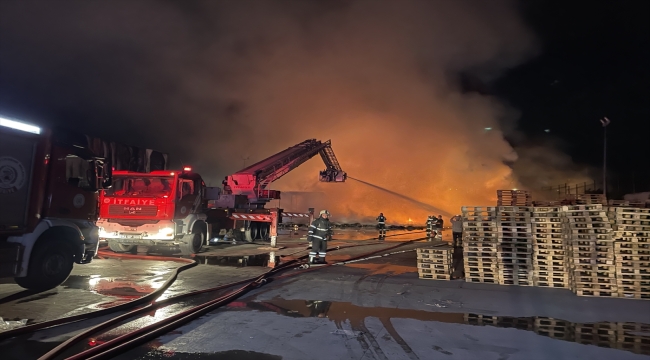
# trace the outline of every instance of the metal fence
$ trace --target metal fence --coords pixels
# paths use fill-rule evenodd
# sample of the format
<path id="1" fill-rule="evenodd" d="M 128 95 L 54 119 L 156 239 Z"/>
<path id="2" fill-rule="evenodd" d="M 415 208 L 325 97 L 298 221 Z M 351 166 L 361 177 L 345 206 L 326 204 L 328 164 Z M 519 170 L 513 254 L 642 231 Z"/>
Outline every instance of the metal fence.
<path id="1" fill-rule="evenodd" d="M 542 187 L 541 191 L 546 193 L 550 195 L 566 195 L 589 194 L 603 194 L 602 188 L 599 183 L 594 181 L 592 182 L 586 182 L 574 184 L 565 183 L 554 186 Z"/>

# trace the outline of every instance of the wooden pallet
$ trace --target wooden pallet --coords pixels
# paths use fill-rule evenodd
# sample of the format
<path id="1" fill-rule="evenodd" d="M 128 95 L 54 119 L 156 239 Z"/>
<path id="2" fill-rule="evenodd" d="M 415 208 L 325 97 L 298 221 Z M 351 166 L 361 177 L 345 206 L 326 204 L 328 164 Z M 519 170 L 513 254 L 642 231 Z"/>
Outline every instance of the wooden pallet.
<path id="1" fill-rule="evenodd" d="M 475 277 L 470 277 L 466 276 L 465 278 L 466 282 L 475 283 L 489 283 L 498 284 L 498 280 L 493 278 Z"/>
<path id="2" fill-rule="evenodd" d="M 574 292 L 575 292 L 577 296 L 596 297 L 618 297 L 619 295 L 617 290 L 604 290 L 582 289 L 575 289 Z"/>
<path id="3" fill-rule="evenodd" d="M 498 283 L 501 285 L 525 286 L 534 286 L 534 283 L 532 279 L 528 280 L 518 279 L 504 279 L 500 278 Z"/>
<path id="4" fill-rule="evenodd" d="M 628 207 L 624 207 L 622 208 L 609 208 L 610 212 L 612 212 L 624 214 L 650 214 L 650 208 L 644 208 Z"/>
<path id="5" fill-rule="evenodd" d="M 554 265 L 544 265 L 534 264 L 534 268 L 536 271 L 545 272 L 566 272 L 568 269 L 568 264 Z"/>
<path id="6" fill-rule="evenodd" d="M 417 254 L 447 254 L 453 251 L 453 247 L 446 245 L 444 246 L 429 247 L 421 248 L 417 248 L 416 251 Z"/>
<path id="7" fill-rule="evenodd" d="M 466 221 L 468 222 L 463 222 L 463 228 L 468 227 L 495 227 L 497 223 L 496 221 Z"/>
<path id="8" fill-rule="evenodd" d="M 417 268 L 420 269 L 427 269 L 436 272 L 436 273 L 442 271 L 449 273 L 451 268 L 451 264 L 442 264 L 422 263 L 418 262 L 417 264 Z"/>
<path id="9" fill-rule="evenodd" d="M 497 239 L 498 238 L 498 234 L 495 230 L 494 232 L 490 231 L 491 232 L 483 231 L 474 231 L 464 230 L 464 235 L 468 237 L 472 237 L 488 239 L 491 238 Z"/>
<path id="10" fill-rule="evenodd" d="M 448 261 L 452 259 L 452 254 L 450 251 L 449 253 L 437 254 L 423 253 L 417 254 L 417 258 L 418 260 L 422 260 L 426 262 Z"/>
<path id="11" fill-rule="evenodd" d="M 540 217 L 536 216 L 532 218 L 529 220 L 533 223 L 546 224 L 555 224 L 560 225 L 562 221 L 560 217 L 559 216 L 547 217 Z"/>
<path id="12" fill-rule="evenodd" d="M 608 200 L 608 205 L 611 207 L 622 207 L 627 208 L 632 207 L 641 208 L 645 208 L 645 202 L 630 201 L 624 200 Z"/>
<path id="13" fill-rule="evenodd" d="M 498 238 L 498 242 L 501 244 L 509 244 L 513 245 L 518 244 L 532 244 L 532 238 L 530 237 L 517 237 L 513 236 L 513 237 L 503 235 L 505 236 Z"/>
<path id="14" fill-rule="evenodd" d="M 465 273 L 488 274 L 497 274 L 499 269 L 497 266 L 489 267 L 466 266 L 464 266 L 464 267 Z"/>
<path id="15" fill-rule="evenodd" d="M 422 279 L 441 280 L 449 280 L 451 279 L 451 275 L 447 274 L 433 274 L 423 273 L 419 273 L 419 278 Z"/>
<path id="16" fill-rule="evenodd" d="M 488 250 L 486 251 L 480 251 L 480 252 L 465 250 L 466 249 L 465 247 L 463 253 L 464 257 L 469 258 L 477 259 L 496 258 L 497 253 Z"/>
<path id="17" fill-rule="evenodd" d="M 564 238 L 561 233 L 559 233 L 543 234 L 536 233 L 532 235 L 533 243 L 534 244 L 563 244 L 565 243 Z"/>
<path id="18" fill-rule="evenodd" d="M 564 259 L 564 260 L 568 259 L 569 253 L 569 249 L 563 248 L 558 249 L 554 248 L 548 249 L 536 247 L 533 252 L 533 259 L 541 258 L 545 259 L 550 257 L 551 258 L 555 258 L 560 260 Z"/>
<path id="19" fill-rule="evenodd" d="M 566 205 L 562 206 L 562 212 L 567 213 L 567 212 L 580 211 L 587 211 L 602 210 L 603 208 L 602 204 L 584 204 L 582 205 Z"/>
<path id="20" fill-rule="evenodd" d="M 465 263 L 471 266 L 475 266 L 488 265 L 497 264 L 497 259 L 498 258 L 490 256 L 492 257 L 465 257 L 464 260 Z"/>

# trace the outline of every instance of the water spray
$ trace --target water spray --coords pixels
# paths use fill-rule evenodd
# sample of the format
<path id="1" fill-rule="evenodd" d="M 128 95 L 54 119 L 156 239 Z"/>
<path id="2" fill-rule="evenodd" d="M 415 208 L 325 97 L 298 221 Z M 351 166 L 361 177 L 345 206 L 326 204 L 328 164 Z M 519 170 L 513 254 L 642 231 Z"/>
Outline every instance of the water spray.
<path id="1" fill-rule="evenodd" d="M 435 207 L 429 204 L 425 203 L 404 195 L 376 185 L 349 176 L 346 178 L 351 179 L 384 192 L 388 193 L 414 204 L 421 208 L 434 213 L 438 213 L 444 216 L 450 217 L 454 216 L 445 211 Z"/>

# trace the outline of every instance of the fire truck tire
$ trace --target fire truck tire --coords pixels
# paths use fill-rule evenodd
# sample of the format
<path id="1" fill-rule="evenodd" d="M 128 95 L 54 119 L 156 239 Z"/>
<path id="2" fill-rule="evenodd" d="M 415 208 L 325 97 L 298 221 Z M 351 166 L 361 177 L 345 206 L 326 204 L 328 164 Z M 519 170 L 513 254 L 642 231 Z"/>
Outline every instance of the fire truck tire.
<path id="1" fill-rule="evenodd" d="M 270 224 L 262 223 L 263 224 L 258 224 L 260 225 L 259 230 L 260 236 L 259 236 L 261 240 L 266 241 L 267 241 L 271 238 L 269 237 L 270 229 Z"/>
<path id="2" fill-rule="evenodd" d="M 250 226 L 251 238 L 251 242 L 257 239 L 259 232 L 259 224 L 255 222 L 251 222 Z"/>
<path id="3" fill-rule="evenodd" d="M 22 287 L 27 289 L 40 291 L 52 289 L 63 283 L 69 276 L 73 267 L 73 254 L 70 248 L 66 242 L 60 240 L 50 239 L 43 239 L 37 243 L 32 253 L 29 264 L 28 272 L 26 277 L 19 277 L 15 278 L 16 283 Z"/>
<path id="4" fill-rule="evenodd" d="M 130 245 L 120 244 L 119 242 L 115 241 L 108 240 L 108 245 L 110 249 L 114 252 L 119 253 L 131 253 L 135 250 L 136 246 L 134 245 Z"/>
<path id="5" fill-rule="evenodd" d="M 184 236 L 186 241 L 180 244 L 181 255 L 187 256 L 199 253 L 205 241 L 205 232 L 201 228 L 197 226 L 193 230 L 191 235 Z"/>

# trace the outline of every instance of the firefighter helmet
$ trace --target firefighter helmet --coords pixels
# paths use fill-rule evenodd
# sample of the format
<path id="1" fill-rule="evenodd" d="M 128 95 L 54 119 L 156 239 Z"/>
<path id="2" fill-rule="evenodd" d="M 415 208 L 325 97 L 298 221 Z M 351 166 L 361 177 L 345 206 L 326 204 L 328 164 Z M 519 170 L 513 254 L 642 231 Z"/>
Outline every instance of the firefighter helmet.
<path id="1" fill-rule="evenodd" d="M 321 215 L 325 214 L 329 216 L 330 214 L 328 210 L 321 210 L 319 214 L 319 216 L 323 216 Z"/>

